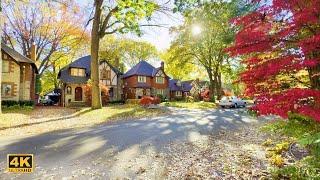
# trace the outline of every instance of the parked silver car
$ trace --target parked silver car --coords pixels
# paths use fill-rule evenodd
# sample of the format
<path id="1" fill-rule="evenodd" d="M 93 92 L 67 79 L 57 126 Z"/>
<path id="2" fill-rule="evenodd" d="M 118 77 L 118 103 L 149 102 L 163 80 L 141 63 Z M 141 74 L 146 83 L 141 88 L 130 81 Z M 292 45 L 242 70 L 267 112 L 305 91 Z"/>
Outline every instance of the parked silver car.
<path id="1" fill-rule="evenodd" d="M 246 101 L 245 101 L 238 97 L 234 96 L 223 96 L 219 102 L 220 107 L 224 108 L 227 107 L 235 107 L 233 108 L 241 107 L 245 107 L 246 105 Z"/>

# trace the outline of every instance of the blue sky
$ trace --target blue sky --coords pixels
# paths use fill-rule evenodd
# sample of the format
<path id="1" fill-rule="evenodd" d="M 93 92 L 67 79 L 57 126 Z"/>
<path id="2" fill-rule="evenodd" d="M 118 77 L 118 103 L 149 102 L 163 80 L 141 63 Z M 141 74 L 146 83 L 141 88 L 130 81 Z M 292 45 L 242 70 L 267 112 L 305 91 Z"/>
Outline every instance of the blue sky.
<path id="1" fill-rule="evenodd" d="M 120 35 L 127 37 L 135 39 L 140 39 L 149 42 L 155 46 L 158 50 L 162 51 L 170 47 L 170 43 L 173 39 L 169 32 L 169 27 L 176 26 L 183 23 L 183 19 L 181 15 L 177 13 L 168 12 L 167 14 L 159 13 L 154 14 L 154 18 L 158 24 L 162 24 L 165 25 L 165 28 L 155 27 L 144 27 L 143 30 L 144 33 L 142 37 L 137 37 L 136 35 L 132 34 Z M 88 17 L 92 9 L 93 2 L 90 0 L 77 0 L 77 1 L 80 5 L 84 7 L 87 12 Z M 161 5 L 162 3 L 169 2 L 166 6 L 172 8 L 173 6 L 173 0 L 156 0 L 159 1 Z"/>

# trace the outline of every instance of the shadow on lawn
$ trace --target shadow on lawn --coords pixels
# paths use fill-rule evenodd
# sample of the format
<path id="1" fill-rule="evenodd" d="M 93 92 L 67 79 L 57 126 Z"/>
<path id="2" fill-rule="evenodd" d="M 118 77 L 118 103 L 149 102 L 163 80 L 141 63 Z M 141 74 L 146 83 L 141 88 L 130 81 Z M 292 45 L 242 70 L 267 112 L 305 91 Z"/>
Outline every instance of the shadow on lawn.
<path id="1" fill-rule="evenodd" d="M 42 121 L 34 122 L 30 123 L 30 122 L 17 125 L 6 127 L 0 127 L 0 131 L 3 130 L 14 128 L 18 128 L 23 127 L 35 125 L 45 123 L 57 121 L 69 119 L 76 117 L 77 117 L 84 114 L 89 112 L 93 110 L 91 109 L 84 109 L 86 110 L 76 112 L 76 113 L 70 115 L 59 117 L 50 118 L 46 120 Z"/>

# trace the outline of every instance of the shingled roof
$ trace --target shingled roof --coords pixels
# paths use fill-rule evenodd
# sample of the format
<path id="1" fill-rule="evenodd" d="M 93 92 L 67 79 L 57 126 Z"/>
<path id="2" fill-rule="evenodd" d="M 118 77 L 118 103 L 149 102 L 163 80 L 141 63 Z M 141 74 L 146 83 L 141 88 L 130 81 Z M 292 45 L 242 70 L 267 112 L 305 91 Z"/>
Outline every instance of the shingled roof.
<path id="1" fill-rule="evenodd" d="M 147 62 L 143 60 L 142 60 L 123 75 L 123 78 L 126 78 L 135 75 L 147 76 L 152 77 L 157 73 L 160 68 L 156 68 L 151 65 Z"/>
<path id="2" fill-rule="evenodd" d="M 7 44 L 1 43 L 1 49 L 14 59 L 16 61 L 19 63 L 19 62 L 28 63 L 32 65 L 32 67 L 34 67 L 36 71 L 37 74 L 38 72 L 38 71 L 34 61 L 27 57 L 21 54 L 15 50 L 6 45 Z"/>
<path id="3" fill-rule="evenodd" d="M 179 81 L 181 82 L 181 86 L 178 86 L 177 84 L 179 80 L 175 79 L 170 79 L 169 81 L 169 85 L 170 91 L 182 91 L 186 92 L 191 90 L 192 86 L 188 81 L 184 82 Z"/>
<path id="4" fill-rule="evenodd" d="M 58 74 L 58 77 L 62 82 L 67 83 L 76 83 L 83 84 L 87 82 L 89 80 L 91 71 L 91 56 L 89 55 L 82 57 L 74 61 L 65 67 L 60 70 Z M 86 76 L 85 77 L 73 76 L 70 75 L 69 70 L 71 68 L 81 68 L 85 69 Z M 100 60 L 100 63 L 105 62 L 106 62 L 117 75 L 122 75 L 122 73 L 116 68 L 111 65 L 108 61 L 104 60 Z"/>

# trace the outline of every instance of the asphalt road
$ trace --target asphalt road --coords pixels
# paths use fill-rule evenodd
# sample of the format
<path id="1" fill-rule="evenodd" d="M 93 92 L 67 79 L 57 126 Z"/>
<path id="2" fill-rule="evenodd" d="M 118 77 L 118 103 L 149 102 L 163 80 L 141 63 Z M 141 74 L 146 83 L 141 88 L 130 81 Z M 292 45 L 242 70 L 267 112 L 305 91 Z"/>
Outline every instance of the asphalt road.
<path id="1" fill-rule="evenodd" d="M 172 113 L 163 116 L 150 118 L 146 117 L 141 119 L 121 121 L 114 122 L 88 128 L 72 129 L 51 132 L 28 137 L 0 137 L 0 179 L 9 179 L 13 178 L 22 179 L 91 179 L 109 179 L 126 178 L 161 179 L 165 178 L 165 163 L 161 158 L 166 152 L 165 147 L 177 141 L 187 141 L 191 143 L 205 143 L 208 135 L 213 134 L 221 130 L 233 130 L 241 125 L 248 125 L 258 121 L 245 113 L 245 109 L 226 109 L 204 110 L 193 110 L 169 108 Z M 30 153 L 34 154 L 36 167 L 34 173 L 26 175 L 6 173 L 6 159 L 8 153 Z"/>

